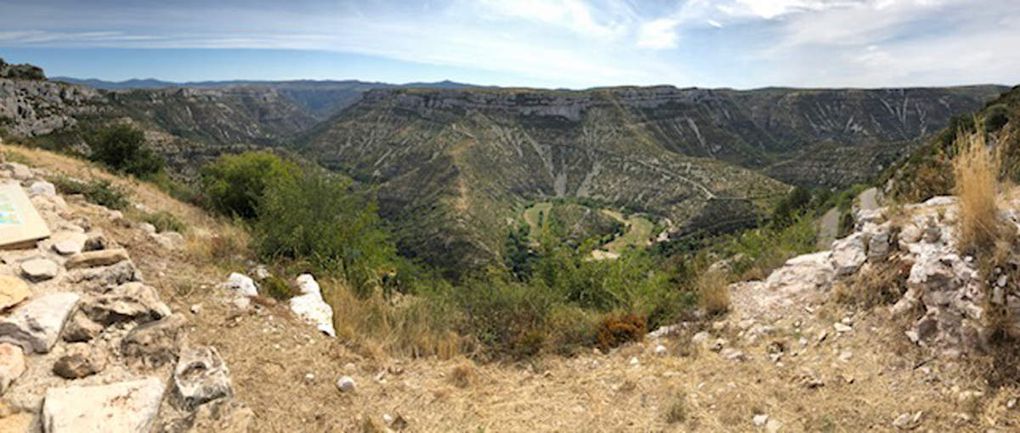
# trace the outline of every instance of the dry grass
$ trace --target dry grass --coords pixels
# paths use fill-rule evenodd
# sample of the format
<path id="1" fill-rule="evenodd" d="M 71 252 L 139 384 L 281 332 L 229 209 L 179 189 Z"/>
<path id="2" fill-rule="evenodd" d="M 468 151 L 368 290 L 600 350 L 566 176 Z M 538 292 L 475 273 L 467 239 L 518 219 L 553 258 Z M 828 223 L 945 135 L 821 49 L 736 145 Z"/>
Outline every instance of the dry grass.
<path id="1" fill-rule="evenodd" d="M 467 360 L 463 360 L 462 362 L 451 369 L 449 378 L 451 383 L 458 388 L 467 388 L 476 383 L 478 374 L 474 364 Z"/>
<path id="2" fill-rule="evenodd" d="M 833 291 L 834 298 L 839 302 L 858 306 L 866 308 L 893 303 L 901 297 L 906 286 L 906 282 L 912 265 L 896 257 L 893 257 L 883 262 L 869 264 L 845 281 L 839 281 L 834 284 Z"/>
<path id="3" fill-rule="evenodd" d="M 465 339 L 448 329 L 447 316 L 438 310 L 438 306 L 427 303 L 424 299 L 405 295 L 387 300 L 382 294 L 376 292 L 367 297 L 361 298 L 340 279 L 320 280 L 325 301 L 334 308 L 334 325 L 340 337 L 362 347 L 374 347 L 379 351 L 401 356 L 417 357 L 436 356 L 442 359 L 449 359 L 467 351 L 470 347 Z"/>
<path id="4" fill-rule="evenodd" d="M 730 296 L 728 278 L 725 272 L 709 270 L 699 275 L 695 284 L 697 290 L 699 306 L 707 313 L 711 315 L 715 315 L 724 313 L 730 309 Z"/>
<path id="5" fill-rule="evenodd" d="M 665 419 L 668 424 L 673 424 L 685 422 L 687 419 L 687 409 L 686 394 L 682 393 L 677 393 L 669 404 L 665 414 Z"/>
<path id="6" fill-rule="evenodd" d="M 959 216 L 958 221 L 960 249 L 964 251 L 975 251 L 993 245 L 1001 233 L 997 199 L 1000 158 L 998 153 L 989 150 L 982 133 L 959 137 L 957 141 L 958 153 L 953 162 L 953 169 L 955 177 L 955 193 L 959 199 Z"/>

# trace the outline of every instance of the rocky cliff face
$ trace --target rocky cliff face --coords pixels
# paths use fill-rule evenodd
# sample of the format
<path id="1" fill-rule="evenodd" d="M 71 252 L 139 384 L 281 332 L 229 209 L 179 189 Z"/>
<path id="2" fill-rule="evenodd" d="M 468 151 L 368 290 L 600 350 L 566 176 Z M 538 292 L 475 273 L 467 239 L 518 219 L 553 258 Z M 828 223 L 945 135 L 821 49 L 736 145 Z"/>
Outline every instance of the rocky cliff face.
<path id="1" fill-rule="evenodd" d="M 98 109 L 95 104 L 102 100 L 99 92 L 87 88 L 40 80 L 12 79 L 0 78 L 0 127 L 8 134 L 19 136 L 38 136 L 73 127 L 77 123 L 76 117 L 95 113 Z"/>

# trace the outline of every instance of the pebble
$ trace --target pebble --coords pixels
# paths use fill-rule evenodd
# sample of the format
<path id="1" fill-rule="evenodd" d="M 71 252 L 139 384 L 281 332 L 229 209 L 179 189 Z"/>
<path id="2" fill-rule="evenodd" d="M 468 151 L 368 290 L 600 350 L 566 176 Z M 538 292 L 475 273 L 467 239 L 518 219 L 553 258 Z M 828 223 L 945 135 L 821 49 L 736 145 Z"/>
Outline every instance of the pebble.
<path id="1" fill-rule="evenodd" d="M 660 344 L 655 347 L 654 352 L 655 354 L 659 356 L 663 356 L 667 355 L 668 351 L 666 347 Z"/>
<path id="2" fill-rule="evenodd" d="M 354 379 L 349 376 L 344 376 L 337 380 L 336 387 L 342 392 L 347 393 L 355 391 L 356 385 Z"/>
<path id="3" fill-rule="evenodd" d="M 769 416 L 765 414 L 759 414 L 753 416 L 752 421 L 755 426 L 762 427 L 768 422 Z"/>
<path id="4" fill-rule="evenodd" d="M 846 333 L 850 332 L 854 329 L 853 328 L 843 323 L 838 322 L 833 324 L 833 328 L 839 333 Z"/>

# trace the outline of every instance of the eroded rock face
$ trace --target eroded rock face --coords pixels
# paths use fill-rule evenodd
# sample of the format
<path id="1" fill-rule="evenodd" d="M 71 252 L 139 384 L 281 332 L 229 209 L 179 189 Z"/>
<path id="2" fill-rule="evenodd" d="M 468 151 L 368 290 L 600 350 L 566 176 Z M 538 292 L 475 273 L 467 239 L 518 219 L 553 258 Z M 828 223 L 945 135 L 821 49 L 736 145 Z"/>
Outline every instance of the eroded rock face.
<path id="1" fill-rule="evenodd" d="M 173 376 L 176 394 L 184 408 L 192 409 L 209 401 L 232 396 L 232 389 L 228 369 L 215 347 L 207 347 L 183 348 Z"/>
<path id="2" fill-rule="evenodd" d="M 148 433 L 151 429 L 158 412 L 165 388 L 163 383 L 158 377 L 97 386 L 74 386 L 63 388 L 52 388 L 47 391 L 43 406 L 42 421 L 46 433 L 114 432 L 135 433 Z"/>
<path id="3" fill-rule="evenodd" d="M 29 300 L 10 311 L 7 315 L 0 317 L 0 342 L 8 342 L 19 345 L 27 353 L 46 353 L 53 347 L 68 317 L 80 299 L 79 295 L 66 292 L 61 292 L 39 296 Z"/>
<path id="4" fill-rule="evenodd" d="M 832 260 L 836 275 L 842 277 L 851 275 L 858 271 L 867 259 L 867 239 L 864 233 L 860 232 L 856 232 L 845 238 L 840 239 L 833 243 L 832 256 Z"/>

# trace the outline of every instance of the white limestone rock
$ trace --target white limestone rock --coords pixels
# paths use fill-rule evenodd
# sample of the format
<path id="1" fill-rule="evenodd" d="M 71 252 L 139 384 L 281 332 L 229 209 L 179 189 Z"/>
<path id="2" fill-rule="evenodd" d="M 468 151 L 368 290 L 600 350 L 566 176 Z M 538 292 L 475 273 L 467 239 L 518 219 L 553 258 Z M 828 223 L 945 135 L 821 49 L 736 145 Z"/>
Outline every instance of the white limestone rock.
<path id="1" fill-rule="evenodd" d="M 191 347 L 182 349 L 174 372 L 173 379 L 176 394 L 184 408 L 191 409 L 210 401 L 232 396 L 232 389 L 228 369 L 215 347 L 205 346 L 203 347 Z"/>
<path id="2" fill-rule="evenodd" d="M 867 258 L 867 240 L 865 234 L 861 232 L 856 232 L 845 238 L 837 240 L 833 243 L 832 256 L 832 264 L 837 277 L 843 277 L 851 275 L 858 271 L 865 262 Z"/>
<path id="3" fill-rule="evenodd" d="M 21 346 L 25 353 L 47 353 L 54 345 L 68 317 L 81 297 L 74 293 L 60 292 L 39 296 L 24 302 L 4 316 L 0 317 L 0 342 L 8 342 Z"/>
<path id="4" fill-rule="evenodd" d="M 330 336 L 335 338 L 336 334 L 333 324 L 333 311 L 329 305 L 323 300 L 320 287 L 311 274 L 301 274 L 297 279 L 297 283 L 301 294 L 290 299 L 290 309 L 300 317 L 309 322 L 316 325 L 317 329 Z"/>
<path id="5" fill-rule="evenodd" d="M 165 388 L 162 380 L 154 377 L 140 380 L 95 386 L 73 386 L 62 388 L 52 388 L 47 391 L 43 405 L 42 420 L 45 432 L 53 433 L 107 432 L 130 433 L 147 433 L 151 430 L 158 412 Z"/>
<path id="6" fill-rule="evenodd" d="M 230 273 L 226 282 L 222 284 L 222 287 L 231 290 L 244 297 L 254 297 L 258 295 L 257 287 L 252 279 L 242 274 L 236 273 Z"/>

